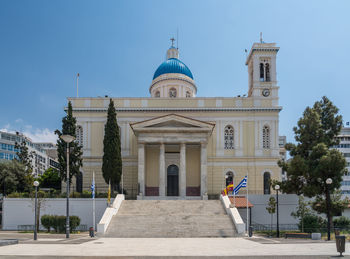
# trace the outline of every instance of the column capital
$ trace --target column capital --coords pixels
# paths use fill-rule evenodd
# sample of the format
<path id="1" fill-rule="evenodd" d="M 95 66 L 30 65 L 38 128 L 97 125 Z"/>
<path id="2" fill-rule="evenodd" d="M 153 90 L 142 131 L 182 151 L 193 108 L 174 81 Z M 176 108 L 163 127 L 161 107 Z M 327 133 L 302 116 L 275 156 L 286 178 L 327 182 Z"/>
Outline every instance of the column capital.
<path id="1" fill-rule="evenodd" d="M 200 143 L 202 147 L 206 147 L 207 145 L 207 141 L 201 141 Z"/>

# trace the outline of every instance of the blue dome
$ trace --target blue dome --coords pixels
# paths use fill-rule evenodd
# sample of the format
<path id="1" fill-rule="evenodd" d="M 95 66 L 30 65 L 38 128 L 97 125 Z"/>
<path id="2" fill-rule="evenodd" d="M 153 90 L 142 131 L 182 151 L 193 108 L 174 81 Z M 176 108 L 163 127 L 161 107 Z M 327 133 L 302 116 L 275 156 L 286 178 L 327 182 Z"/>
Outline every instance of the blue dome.
<path id="1" fill-rule="evenodd" d="M 179 60 L 175 58 L 171 58 L 167 60 L 160 65 L 154 74 L 153 79 L 154 79 L 161 75 L 169 73 L 176 73 L 183 74 L 193 79 L 193 76 L 190 70 L 184 63 Z"/>

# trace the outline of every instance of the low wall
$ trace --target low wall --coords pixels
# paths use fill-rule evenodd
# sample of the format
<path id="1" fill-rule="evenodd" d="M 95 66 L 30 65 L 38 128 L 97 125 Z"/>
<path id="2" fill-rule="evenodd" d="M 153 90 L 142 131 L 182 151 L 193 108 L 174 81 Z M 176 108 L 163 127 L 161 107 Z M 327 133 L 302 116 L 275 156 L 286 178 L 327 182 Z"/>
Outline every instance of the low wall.
<path id="1" fill-rule="evenodd" d="M 234 224 L 238 234 L 242 235 L 245 231 L 245 224 L 242 219 L 237 209 L 238 208 L 235 208 L 231 207 L 231 204 L 227 196 L 220 195 L 220 199 L 223 205 L 226 210 L 227 214 L 229 215 L 231 219 Z"/>
<path id="2" fill-rule="evenodd" d="M 17 230 L 18 225 L 34 225 L 34 199 L 26 198 L 4 198 L 3 203 L 2 228 L 4 230 Z M 70 198 L 69 214 L 79 216 L 81 220 L 81 225 L 86 225 L 88 228 L 92 226 L 93 222 L 92 210 L 93 206 L 92 199 L 86 198 Z M 66 215 L 66 198 L 46 198 L 41 201 L 40 217 L 45 214 L 54 215 Z M 107 206 L 107 198 L 95 198 L 95 209 L 96 225 L 100 220 Z"/>
<path id="3" fill-rule="evenodd" d="M 97 225 L 97 232 L 102 234 L 105 233 L 111 221 L 113 216 L 117 214 L 122 203 L 125 199 L 125 195 L 123 194 L 118 194 L 113 202 L 111 207 L 106 208 L 106 209 L 101 219 Z"/>
<path id="4" fill-rule="evenodd" d="M 275 193 L 271 195 L 249 195 L 248 199 L 254 206 L 251 210 L 251 224 L 256 224 L 271 225 L 271 215 L 267 212 L 266 208 L 268 205 L 269 199 L 272 195 L 275 199 L 276 197 Z M 299 199 L 298 195 L 290 194 L 279 194 L 279 224 L 294 224 L 294 225 L 298 224 L 298 219 L 291 216 L 291 212 L 295 211 L 298 205 L 298 199 Z M 246 221 L 246 217 L 247 213 L 245 208 L 240 208 L 239 212 L 245 223 Z M 276 224 L 276 212 L 273 215 L 273 223 Z M 308 201 L 310 199 L 305 198 L 305 201 Z"/>

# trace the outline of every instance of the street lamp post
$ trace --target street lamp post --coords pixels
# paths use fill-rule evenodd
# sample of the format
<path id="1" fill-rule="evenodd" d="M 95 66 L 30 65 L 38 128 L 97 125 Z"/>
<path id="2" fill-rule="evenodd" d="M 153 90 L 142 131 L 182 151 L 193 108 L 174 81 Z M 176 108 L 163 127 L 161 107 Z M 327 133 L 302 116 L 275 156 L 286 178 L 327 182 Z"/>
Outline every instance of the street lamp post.
<path id="1" fill-rule="evenodd" d="M 39 182 L 38 181 L 34 181 L 33 185 L 35 186 L 35 217 L 34 232 L 34 240 L 37 240 L 37 219 L 38 215 L 37 210 L 38 206 L 37 205 L 37 191 L 39 184 Z"/>
<path id="2" fill-rule="evenodd" d="M 67 166 L 66 173 L 67 171 L 66 178 L 67 192 L 66 213 L 66 238 L 69 238 L 70 230 L 69 211 L 69 184 L 70 180 L 69 173 L 69 143 L 70 143 L 75 139 L 73 136 L 69 135 L 61 135 L 60 138 L 66 143 L 67 147 Z"/>
<path id="3" fill-rule="evenodd" d="M 277 212 L 277 222 L 276 233 L 278 239 L 280 237 L 279 228 L 279 205 L 278 192 L 280 188 L 280 186 L 279 185 L 275 185 L 276 194 L 276 198 Z"/>
<path id="4" fill-rule="evenodd" d="M 327 239 L 329 242 L 330 238 L 330 218 L 331 220 L 330 211 L 331 207 L 330 200 L 330 190 L 329 188 L 332 183 L 333 182 L 331 178 L 327 178 L 326 181 L 326 197 L 327 215 Z"/>

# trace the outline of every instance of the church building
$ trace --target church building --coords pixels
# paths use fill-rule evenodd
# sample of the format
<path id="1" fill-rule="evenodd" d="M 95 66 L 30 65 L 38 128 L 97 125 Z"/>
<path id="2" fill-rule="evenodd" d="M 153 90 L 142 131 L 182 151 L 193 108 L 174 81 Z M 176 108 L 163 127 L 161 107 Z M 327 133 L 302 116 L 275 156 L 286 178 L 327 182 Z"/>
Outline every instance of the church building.
<path id="1" fill-rule="evenodd" d="M 247 175 L 250 194 L 270 194 L 270 179 L 280 179 L 280 169 L 277 164 L 279 158 L 279 112 L 283 109 L 279 105 L 278 88 L 276 74 L 276 56 L 279 49 L 275 43 L 266 43 L 262 42 L 253 44 L 245 63 L 248 68 L 248 84 L 247 95 L 234 97 L 196 97 L 197 89 L 195 78 L 188 67 L 179 58 L 179 50 L 172 45 L 167 51 L 166 60 L 156 69 L 149 87 L 150 97 L 130 98 L 113 98 L 117 114 L 117 121 L 120 128 L 123 169 L 123 184 L 129 198 L 146 199 L 205 199 L 218 196 L 231 180 L 236 185 Z M 77 120 L 77 140 L 83 147 L 83 164 L 82 173 L 83 189 L 90 189 L 93 171 L 95 172 L 96 192 L 106 191 L 108 187 L 102 176 L 102 164 L 104 129 L 110 97 L 90 97 L 88 98 L 68 98 L 73 106 L 73 115 Z"/>

